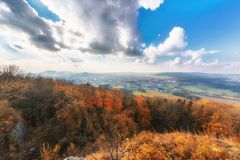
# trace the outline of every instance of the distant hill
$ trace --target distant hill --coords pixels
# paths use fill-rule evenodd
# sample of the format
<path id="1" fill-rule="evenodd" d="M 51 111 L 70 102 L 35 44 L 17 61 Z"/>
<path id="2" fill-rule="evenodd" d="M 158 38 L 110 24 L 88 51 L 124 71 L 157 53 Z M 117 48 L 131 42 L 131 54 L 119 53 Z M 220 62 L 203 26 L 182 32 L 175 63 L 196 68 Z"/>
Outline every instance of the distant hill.
<path id="1" fill-rule="evenodd" d="M 180 73 L 176 72 L 162 73 L 104 73 L 100 74 L 92 73 L 82 73 L 62 72 L 49 71 L 39 74 L 47 77 L 64 80 L 71 82 L 75 84 L 84 84 L 88 83 L 97 86 L 109 86 L 114 88 L 116 87 L 128 92 L 137 93 L 144 91 L 152 91 L 162 93 L 171 94 L 177 96 L 181 96 L 187 98 L 192 98 L 192 99 L 200 97 L 205 98 L 216 99 L 214 100 L 220 99 L 227 102 L 236 103 L 240 103 L 240 75 L 235 74 L 220 74 L 198 73 Z"/>

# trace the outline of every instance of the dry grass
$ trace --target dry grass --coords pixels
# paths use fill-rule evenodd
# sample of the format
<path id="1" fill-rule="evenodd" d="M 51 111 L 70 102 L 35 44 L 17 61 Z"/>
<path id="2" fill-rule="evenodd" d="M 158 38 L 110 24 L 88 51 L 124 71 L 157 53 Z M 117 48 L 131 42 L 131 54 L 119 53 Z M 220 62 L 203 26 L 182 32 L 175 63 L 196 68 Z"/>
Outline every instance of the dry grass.
<path id="1" fill-rule="evenodd" d="M 239 109 L 240 109 L 240 104 L 234 106 Z"/>
<path id="2" fill-rule="evenodd" d="M 133 94 L 137 96 L 142 96 L 140 95 L 147 97 L 158 97 L 165 98 L 170 100 L 174 100 L 183 99 L 183 100 L 187 98 L 185 98 L 181 97 L 165 93 L 162 93 L 157 91 L 151 90 L 149 90 L 145 92 L 134 92 Z"/>
<path id="3" fill-rule="evenodd" d="M 236 160 L 240 159 L 240 145 L 232 141 L 227 139 L 223 140 L 216 139 L 212 137 L 205 135 L 195 135 L 188 133 L 182 133 L 178 132 L 162 134 L 156 134 L 147 132 L 143 132 L 131 139 L 126 139 L 124 143 L 121 146 L 119 152 L 119 159 L 126 160 L 167 160 L 171 159 L 184 160 L 188 159 L 189 160 L 204 160 L 227 159 Z M 106 151 L 102 151 L 92 155 L 94 155 L 98 159 L 112 159 L 107 153 Z M 85 159 L 92 160 L 92 156 L 89 156 Z"/>
<path id="4" fill-rule="evenodd" d="M 240 105 L 234 105 L 229 103 L 225 103 L 217 101 L 205 99 L 200 99 L 202 100 L 195 101 L 195 104 L 199 106 L 207 106 L 209 109 L 219 111 L 223 111 L 221 112 L 225 113 L 227 112 L 232 114 L 233 115 L 239 115 L 240 113 Z"/>

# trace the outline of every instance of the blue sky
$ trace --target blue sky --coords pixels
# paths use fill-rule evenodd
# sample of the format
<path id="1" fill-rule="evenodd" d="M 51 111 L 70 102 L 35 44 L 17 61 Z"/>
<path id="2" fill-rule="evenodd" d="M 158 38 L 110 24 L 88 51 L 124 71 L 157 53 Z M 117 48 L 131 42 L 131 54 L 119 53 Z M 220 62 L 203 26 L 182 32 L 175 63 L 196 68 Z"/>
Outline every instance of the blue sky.
<path id="1" fill-rule="evenodd" d="M 199 1 L 189 0 L 166 0 L 164 4 L 154 12 L 143 9 L 145 8 L 140 9 L 139 18 L 138 24 L 139 30 L 142 36 L 142 40 L 147 44 L 154 43 L 158 43 L 164 40 L 168 35 L 169 31 L 175 26 L 180 26 L 184 28 L 187 34 L 188 46 L 193 49 L 202 48 L 216 49 L 221 51 L 221 56 L 218 58 L 232 60 L 236 58 L 240 59 L 240 54 L 232 54 L 240 50 L 240 0 L 203 0 Z"/>
<path id="2" fill-rule="evenodd" d="M 0 61 L 6 64 L 16 64 L 28 71 L 61 70 L 92 72 L 163 72 L 163 71 L 196 72 L 239 73 L 238 69 L 240 66 L 240 0 L 203 0 L 199 1 L 193 0 L 120 0 L 108 1 L 90 0 L 86 1 L 72 0 L 64 0 L 60 1 L 50 0 L 3 0 L 0 3 L 0 21 L 1 25 L 0 42 Z"/>
<path id="3" fill-rule="evenodd" d="M 59 16 L 54 13 L 47 8 L 47 6 L 46 6 L 39 0 L 26 0 L 29 4 L 32 7 L 36 10 L 39 15 L 40 16 L 47 19 L 54 21 L 58 21 L 60 20 Z"/>
<path id="4" fill-rule="evenodd" d="M 237 49 L 239 49 L 240 39 L 240 0 L 232 0 L 230 4 L 228 0 L 202 0 L 197 2 L 192 0 L 167 0 L 162 6 L 155 11 L 147 10 L 143 8 L 139 9 L 138 25 L 139 31 L 141 35 L 142 41 L 148 45 L 152 43 L 158 43 L 165 40 L 171 30 L 175 26 L 179 26 L 183 27 L 186 31 L 188 36 L 187 38 L 189 47 L 194 48 L 205 47 L 215 49 L 213 48 L 217 48 L 223 52 L 232 53 Z M 28 3 L 37 11 L 40 16 L 53 21 L 60 21 L 60 17 L 51 11 L 39 0 L 27 0 Z M 222 55 L 225 58 L 234 58 L 236 57 L 231 57 Z"/>

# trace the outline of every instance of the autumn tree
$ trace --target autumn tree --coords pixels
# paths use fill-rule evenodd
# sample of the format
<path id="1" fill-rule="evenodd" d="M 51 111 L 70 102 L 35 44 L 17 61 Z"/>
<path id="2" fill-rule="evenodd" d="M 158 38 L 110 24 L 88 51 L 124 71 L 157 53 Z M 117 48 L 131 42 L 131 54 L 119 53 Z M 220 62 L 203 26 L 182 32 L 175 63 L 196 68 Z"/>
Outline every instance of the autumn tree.
<path id="1" fill-rule="evenodd" d="M 231 116 L 227 113 L 220 113 L 216 112 L 211 116 L 211 120 L 208 124 L 208 126 L 207 131 L 212 134 L 218 137 L 221 136 L 230 136 L 234 133 L 233 124 L 233 120 Z"/>
<path id="2" fill-rule="evenodd" d="M 122 100 L 123 94 L 121 92 L 117 91 L 114 92 L 114 97 L 113 102 L 114 110 L 119 113 L 122 112 L 123 108 L 123 104 Z"/>
<path id="3" fill-rule="evenodd" d="M 83 108 L 79 106 L 70 106 L 64 115 L 63 117 L 65 122 L 65 126 L 67 129 L 67 135 L 68 141 L 77 144 L 77 146 L 83 147 L 87 142 L 92 141 L 98 136 L 98 131 L 94 127 L 93 121 L 86 108 Z"/>
<path id="4" fill-rule="evenodd" d="M 22 132 L 19 132 L 17 136 L 15 133 L 16 129 L 16 126 L 20 126 L 21 124 L 21 129 L 23 128 L 22 125 L 22 119 L 19 113 L 8 105 L 7 101 L 0 101 L 0 159 L 8 160 L 13 159 L 19 159 L 20 155 L 19 155 L 22 151 L 21 144 L 24 138 L 24 134 L 23 136 Z"/>
<path id="5" fill-rule="evenodd" d="M 135 100 L 136 104 L 136 112 L 135 116 L 136 120 L 140 125 L 141 128 L 143 129 L 147 129 L 150 125 L 150 119 L 151 119 L 150 115 L 150 111 L 147 105 L 147 102 L 145 97 L 143 96 L 136 96 Z"/>
<path id="6" fill-rule="evenodd" d="M 102 108 L 104 106 L 103 101 L 103 90 L 101 88 L 97 88 L 95 91 L 96 105 L 97 107 Z"/>
<path id="7" fill-rule="evenodd" d="M 49 80 L 50 81 L 40 78 L 39 78 L 35 80 L 33 86 L 30 86 L 25 92 L 24 98 L 15 104 L 18 110 L 19 109 L 22 113 L 24 118 L 27 122 L 28 124 L 32 126 L 36 126 L 38 124 L 44 123 L 45 121 L 54 116 L 56 110 L 55 105 L 59 100 L 61 98 L 61 94 L 54 91 L 54 83 Z"/>
<path id="8" fill-rule="evenodd" d="M 113 101 L 114 96 L 112 91 L 108 90 L 105 92 L 104 101 L 104 107 L 107 108 L 105 109 L 109 111 L 113 109 L 113 104 L 114 106 Z"/>

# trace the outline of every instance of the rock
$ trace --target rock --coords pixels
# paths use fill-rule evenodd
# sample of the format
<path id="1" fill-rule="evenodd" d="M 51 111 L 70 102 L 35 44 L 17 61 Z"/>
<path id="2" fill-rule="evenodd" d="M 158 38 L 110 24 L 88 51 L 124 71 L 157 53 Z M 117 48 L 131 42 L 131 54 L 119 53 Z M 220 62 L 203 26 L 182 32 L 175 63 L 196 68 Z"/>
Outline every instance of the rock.
<path id="1" fill-rule="evenodd" d="M 22 144 L 24 140 L 24 136 L 25 134 L 23 125 L 19 122 L 16 126 L 12 129 L 11 136 L 15 139 L 21 144 Z"/>
<path id="2" fill-rule="evenodd" d="M 71 157 L 66 158 L 63 160 L 85 160 L 85 158 L 83 157 L 75 157 L 71 156 Z"/>

